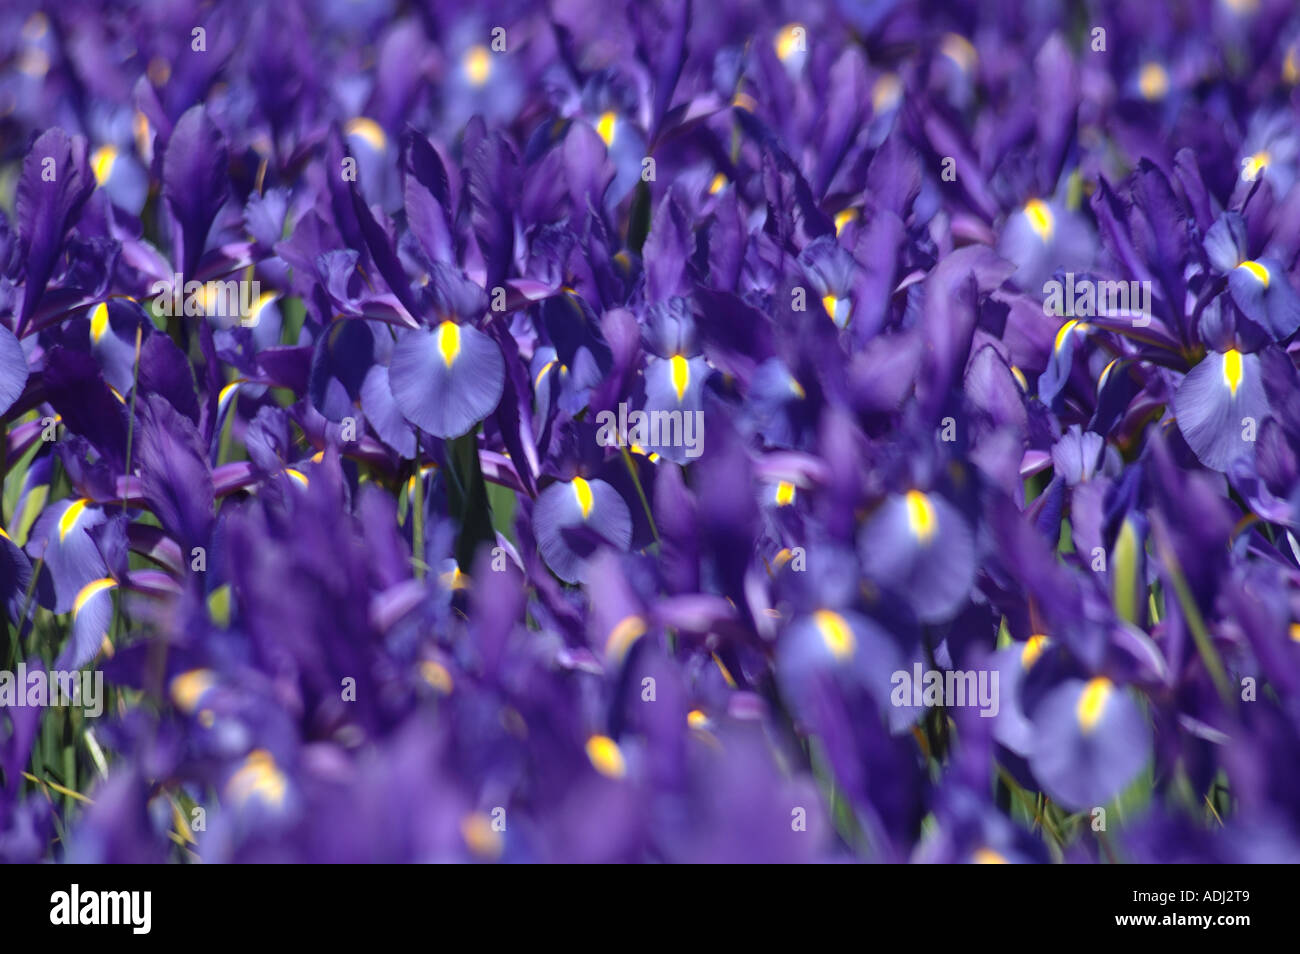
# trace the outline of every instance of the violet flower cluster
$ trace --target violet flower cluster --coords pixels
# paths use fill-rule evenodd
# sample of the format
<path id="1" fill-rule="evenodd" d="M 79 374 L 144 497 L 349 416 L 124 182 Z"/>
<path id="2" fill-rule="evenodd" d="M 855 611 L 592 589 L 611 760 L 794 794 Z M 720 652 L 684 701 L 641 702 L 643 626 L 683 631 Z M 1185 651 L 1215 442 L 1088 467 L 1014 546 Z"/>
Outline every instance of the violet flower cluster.
<path id="1" fill-rule="evenodd" d="M 9 2 L 0 11 L 0 397 L 4 428 L 0 563 L 0 861 L 263 862 L 1043 862 L 1300 861 L 1300 397 L 1293 339 L 1300 324 L 1300 11 L 1288 0 L 1148 0 L 1142 3 L 691 2 L 302 0 L 104 4 Z M 21 672 L 102 676 L 102 712 L 34 697 Z"/>

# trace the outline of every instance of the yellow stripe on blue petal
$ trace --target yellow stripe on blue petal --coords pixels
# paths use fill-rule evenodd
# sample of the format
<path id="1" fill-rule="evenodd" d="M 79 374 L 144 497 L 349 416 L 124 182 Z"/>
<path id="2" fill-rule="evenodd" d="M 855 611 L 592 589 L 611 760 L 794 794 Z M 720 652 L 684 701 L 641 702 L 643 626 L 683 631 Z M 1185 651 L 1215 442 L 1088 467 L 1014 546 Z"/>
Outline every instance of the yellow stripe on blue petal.
<path id="1" fill-rule="evenodd" d="M 175 675 L 169 685 L 170 695 L 174 703 L 182 712 L 191 713 L 196 709 L 203 695 L 216 684 L 214 673 L 207 669 L 194 669 Z"/>
<path id="2" fill-rule="evenodd" d="M 572 482 L 573 491 L 584 519 L 588 518 L 593 506 L 593 497 L 591 488 L 588 482 L 582 477 L 575 477 Z"/>
<path id="3" fill-rule="evenodd" d="M 790 23 L 779 32 L 774 42 L 775 53 L 784 62 L 797 52 L 803 52 L 806 34 L 806 30 L 799 23 Z"/>
<path id="4" fill-rule="evenodd" d="M 1096 726 L 1101 718 L 1114 687 L 1112 682 L 1104 677 L 1095 677 L 1086 683 L 1077 705 L 1076 714 L 1080 726 L 1085 733 L 1091 732 Z"/>
<path id="5" fill-rule="evenodd" d="M 686 358 L 679 354 L 673 356 L 670 360 L 670 369 L 671 379 L 678 401 L 682 401 L 690 382 L 690 371 L 689 364 Z"/>
<path id="6" fill-rule="evenodd" d="M 1020 661 L 1023 668 L 1030 669 L 1050 643 L 1049 638 L 1042 634 L 1034 634 L 1028 638 L 1022 647 Z"/>
<path id="7" fill-rule="evenodd" d="M 1152 102 L 1162 100 L 1167 95 L 1169 88 L 1169 79 L 1167 71 L 1161 64 L 1154 62 L 1148 62 L 1142 66 L 1139 74 L 1138 83 L 1139 91 L 1145 100 Z"/>
<path id="8" fill-rule="evenodd" d="M 1239 351 L 1232 349 L 1223 354 L 1223 373 L 1224 381 L 1231 394 L 1235 396 L 1242 380 L 1243 372 L 1242 356 Z"/>
<path id="9" fill-rule="evenodd" d="M 873 111 L 877 114 L 891 110 L 900 102 L 903 90 L 902 82 L 897 75 L 890 73 L 879 77 L 873 85 L 872 94 Z"/>
<path id="10" fill-rule="evenodd" d="M 101 302 L 92 309 L 90 320 L 90 330 L 92 342 L 98 344 L 109 327 L 109 315 L 106 302 Z"/>
<path id="11" fill-rule="evenodd" d="M 618 117 L 617 113 L 611 111 L 607 111 L 600 116 L 596 125 L 596 130 L 601 138 L 608 147 L 612 146 L 616 135 Z"/>
<path id="12" fill-rule="evenodd" d="M 482 87 L 490 78 L 492 66 L 490 52 L 484 45 L 476 45 L 467 51 L 463 59 L 463 66 L 466 75 L 472 85 L 476 87 Z"/>
<path id="13" fill-rule="evenodd" d="M 116 581 L 111 578 L 102 578 L 90 582 L 83 586 L 75 598 L 72 611 L 74 618 L 79 614 L 88 602 L 96 595 L 117 585 Z"/>
<path id="14" fill-rule="evenodd" d="M 774 499 L 777 506 L 783 507 L 791 505 L 794 501 L 796 496 L 796 488 L 793 483 L 786 481 L 780 481 L 777 486 L 774 495 Z"/>
<path id="15" fill-rule="evenodd" d="M 305 474 L 298 470 L 290 467 L 285 469 L 285 474 L 305 488 L 309 486 L 309 480 Z"/>
<path id="16" fill-rule="evenodd" d="M 461 334 L 459 326 L 453 321 L 443 321 L 436 330 L 437 346 L 446 366 L 451 368 L 459 355 L 461 350 Z"/>
<path id="17" fill-rule="evenodd" d="M 287 787 L 287 781 L 284 775 L 278 768 L 270 752 L 264 749 L 258 749 L 251 752 L 241 767 L 236 771 L 227 784 L 226 795 L 232 802 L 241 807 L 255 797 L 278 808 L 283 803 Z"/>
<path id="18" fill-rule="evenodd" d="M 945 35 L 941 44 L 941 53 L 948 57 L 965 73 L 970 74 L 978 62 L 978 54 L 972 43 L 965 37 L 959 34 L 950 32 Z"/>
<path id="19" fill-rule="evenodd" d="M 623 618 L 611 631 L 606 641 L 605 650 L 606 656 L 613 661 L 621 661 L 634 643 L 647 631 L 646 622 L 643 617 L 634 614 Z"/>
<path id="20" fill-rule="evenodd" d="M 1243 262 L 1236 268 L 1245 270 L 1254 278 L 1266 289 L 1270 286 L 1270 275 L 1267 267 L 1256 261 L 1252 260 L 1248 260 Z"/>
<path id="21" fill-rule="evenodd" d="M 59 539 L 61 543 L 73 529 L 85 508 L 91 501 L 85 497 L 72 502 L 59 519 L 58 526 Z"/>
<path id="22" fill-rule="evenodd" d="M 375 150 L 381 152 L 385 150 L 387 141 L 385 132 L 379 124 L 366 117 L 355 117 L 346 124 L 345 131 L 348 136 L 357 136 L 363 140 Z"/>
<path id="23" fill-rule="evenodd" d="M 555 364 L 556 360 L 552 360 L 545 363 L 538 373 L 535 380 L 535 389 L 540 388 L 542 380 Z"/>
<path id="24" fill-rule="evenodd" d="M 622 752 L 617 743 L 610 737 L 603 735 L 593 735 L 587 741 L 585 747 L 587 755 L 592 765 L 600 774 L 613 779 L 622 779 L 626 773 L 626 762 Z"/>
<path id="25" fill-rule="evenodd" d="M 814 615 L 814 622 L 826 647 L 836 659 L 842 661 L 852 657 L 856 647 L 856 641 L 851 628 L 842 615 L 829 610 L 819 610 Z"/>
<path id="26" fill-rule="evenodd" d="M 110 177 L 118 155 L 117 149 L 111 145 L 104 145 L 95 150 L 91 158 L 91 164 L 97 185 L 102 186 Z"/>
<path id="27" fill-rule="evenodd" d="M 1049 242 L 1054 234 L 1054 216 L 1052 211 L 1046 203 L 1039 199 L 1034 199 L 1025 204 L 1024 213 L 1030 226 L 1044 243 Z"/>
<path id="28" fill-rule="evenodd" d="M 905 503 L 909 528 L 917 540 L 923 544 L 928 543 L 934 536 L 937 524 L 937 519 L 933 505 L 925 493 L 913 489 L 906 494 Z"/>
<path id="29" fill-rule="evenodd" d="M 1077 320 L 1071 319 L 1063 324 L 1057 333 L 1054 343 L 1054 351 L 1059 352 L 1062 348 L 1069 334 L 1074 328 L 1080 324 Z"/>

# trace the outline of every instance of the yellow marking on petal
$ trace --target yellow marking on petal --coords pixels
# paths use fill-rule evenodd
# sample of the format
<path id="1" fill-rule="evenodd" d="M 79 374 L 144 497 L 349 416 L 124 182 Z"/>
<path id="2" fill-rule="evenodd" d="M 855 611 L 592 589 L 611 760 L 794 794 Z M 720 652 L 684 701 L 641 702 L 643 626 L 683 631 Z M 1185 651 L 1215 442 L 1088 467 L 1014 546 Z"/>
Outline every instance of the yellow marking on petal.
<path id="1" fill-rule="evenodd" d="M 1043 634 L 1034 634 L 1029 637 L 1023 645 L 1020 660 L 1022 667 L 1028 669 L 1033 666 L 1043 652 L 1050 644 L 1049 637 Z"/>
<path id="2" fill-rule="evenodd" d="M 37 11 L 29 16 L 24 22 L 22 29 L 22 37 L 32 43 L 44 37 L 49 28 L 49 19 L 44 13 Z"/>
<path id="3" fill-rule="evenodd" d="M 451 368 L 461 352 L 461 332 L 459 326 L 453 321 L 444 321 L 438 327 L 436 333 L 438 349 L 447 367 Z"/>
<path id="4" fill-rule="evenodd" d="M 928 543 L 935 534 L 937 521 L 936 515 L 933 505 L 925 493 L 913 489 L 906 494 L 905 503 L 908 525 L 916 539 L 923 544 Z"/>
<path id="5" fill-rule="evenodd" d="M 1105 367 L 1098 380 L 1098 389 L 1102 388 L 1107 381 L 1113 368 L 1120 359 L 1116 358 L 1110 361 Z"/>
<path id="6" fill-rule="evenodd" d="M 1237 392 L 1243 376 L 1243 368 L 1242 357 L 1239 351 L 1232 349 L 1223 354 L 1223 375 L 1225 383 L 1234 397 Z"/>
<path id="7" fill-rule="evenodd" d="M 12 538 L 9 533 L 5 531 L 4 527 L 0 527 L 0 538 L 11 541 L 12 543 Z"/>
<path id="8" fill-rule="evenodd" d="M 132 130 L 138 153 L 146 159 L 151 155 L 152 150 L 151 127 L 147 118 L 143 112 L 137 110 L 133 116 Z"/>
<path id="9" fill-rule="evenodd" d="M 711 195 L 716 194 L 724 188 L 727 184 L 727 178 L 723 173 L 719 172 L 712 179 L 708 190 Z"/>
<path id="10" fill-rule="evenodd" d="M 361 116 L 349 120 L 345 127 L 346 135 L 359 137 L 375 150 L 383 152 L 386 148 L 387 138 L 383 128 L 373 120 L 367 117 Z"/>
<path id="11" fill-rule="evenodd" d="M 978 60 L 977 50 L 969 40 L 959 34 L 950 32 L 945 35 L 941 44 L 940 51 L 955 62 L 963 72 L 968 74 L 972 72 Z"/>
<path id="12" fill-rule="evenodd" d="M 18 69 L 26 75 L 35 78 L 42 78 L 48 73 L 50 66 L 50 58 L 43 48 L 30 46 L 25 48 L 18 58 Z"/>
<path id="13" fill-rule="evenodd" d="M 447 668 L 437 661 L 429 660 L 424 660 L 419 665 L 420 674 L 423 680 L 443 695 L 449 695 L 454 687 L 453 677 Z"/>
<path id="14" fill-rule="evenodd" d="M 1076 326 L 1080 325 L 1079 321 L 1072 319 L 1063 324 L 1057 333 L 1054 343 L 1054 351 L 1057 352 L 1061 351 L 1068 335 Z"/>
<path id="15" fill-rule="evenodd" d="M 693 729 L 700 730 L 708 728 L 710 721 L 707 715 L 701 710 L 696 709 L 690 711 L 687 716 L 688 726 Z"/>
<path id="16" fill-rule="evenodd" d="M 835 314 L 839 299 L 833 294 L 829 294 L 822 297 L 822 302 L 824 309 L 834 322 Z"/>
<path id="17" fill-rule="evenodd" d="M 1300 54 L 1298 54 L 1297 47 L 1294 45 L 1288 49 L 1283 65 L 1282 72 L 1282 77 L 1284 82 L 1289 85 L 1294 85 L 1300 82 Z"/>
<path id="18" fill-rule="evenodd" d="M 1113 690 L 1113 683 L 1105 677 L 1095 677 L 1087 682 L 1078 702 L 1076 713 L 1079 724 L 1085 733 L 1093 730 L 1101 718 L 1110 695 Z"/>
<path id="19" fill-rule="evenodd" d="M 1300 644 L 1300 623 L 1291 623 L 1289 629 L 1289 635 L 1291 640 Z"/>
<path id="20" fill-rule="evenodd" d="M 1163 99 L 1167 95 L 1169 88 L 1169 78 L 1166 70 L 1161 64 L 1154 62 L 1148 62 L 1142 66 L 1139 74 L 1138 83 L 1139 91 L 1144 99 L 1153 102 Z"/>
<path id="21" fill-rule="evenodd" d="M 773 561 L 774 565 L 779 568 L 792 560 L 794 555 L 790 548 L 783 548 L 774 556 Z"/>
<path id="22" fill-rule="evenodd" d="M 310 460 L 314 463 L 320 464 L 319 463 L 323 462 L 324 454 L 324 449 L 311 456 Z"/>
<path id="23" fill-rule="evenodd" d="M 1266 150 L 1261 150 L 1246 159 L 1242 164 L 1241 177 L 1243 181 L 1253 182 L 1258 176 L 1271 162 L 1271 154 Z"/>
<path id="24" fill-rule="evenodd" d="M 104 591 L 111 589 L 117 585 L 116 581 L 111 578 L 101 578 L 88 583 L 82 587 L 75 598 L 72 612 L 74 619 L 82 611 L 87 603 L 95 596 Z"/>
<path id="25" fill-rule="evenodd" d="M 608 147 L 612 146 L 616 133 L 616 128 L 618 116 L 614 111 L 607 111 L 600 116 L 596 125 L 596 129 L 600 137 Z"/>
<path id="26" fill-rule="evenodd" d="M 556 360 L 552 360 L 545 363 L 538 373 L 535 380 L 535 389 L 540 388 L 542 380 L 545 376 L 555 364 Z"/>
<path id="27" fill-rule="evenodd" d="M 826 646 L 837 660 L 844 661 L 852 656 L 856 647 L 856 640 L 851 628 L 845 619 L 839 614 L 829 610 L 819 610 L 814 615 L 814 622 Z"/>
<path id="28" fill-rule="evenodd" d="M 96 149 L 92 155 L 91 160 L 92 169 L 97 184 L 101 186 L 110 178 L 118 153 L 114 146 L 106 144 Z"/>
<path id="29" fill-rule="evenodd" d="M 146 70 L 147 76 L 154 86 L 160 88 L 166 85 L 172 74 L 172 68 L 170 62 L 162 56 L 156 56 L 149 63 Z"/>
<path id="30" fill-rule="evenodd" d="M 733 98 L 731 105 L 736 108 L 740 108 L 752 113 L 756 112 L 758 108 L 757 102 L 745 92 L 737 92 Z"/>
<path id="31" fill-rule="evenodd" d="M 775 491 L 774 498 L 775 502 L 778 507 L 783 507 L 791 505 L 794 501 L 796 496 L 796 487 L 792 482 L 784 481 L 780 481 L 777 486 Z"/>
<path id="32" fill-rule="evenodd" d="M 256 326 L 260 321 L 260 315 L 264 308 L 277 299 L 277 294 L 272 292 L 265 292 L 260 295 L 258 299 L 252 306 L 248 314 L 244 319 L 244 323 L 249 326 Z"/>
<path id="33" fill-rule="evenodd" d="M 797 52 L 805 52 L 801 47 L 806 36 L 806 32 L 800 23 L 791 23 L 784 27 L 778 34 L 774 42 L 774 48 L 778 58 L 784 62 Z"/>
<path id="34" fill-rule="evenodd" d="M 857 219 L 858 213 L 856 209 L 852 208 L 847 208 L 836 214 L 834 219 L 834 223 L 837 234 L 841 232 L 844 227 Z"/>
<path id="35" fill-rule="evenodd" d="M 679 354 L 673 356 L 670 360 L 670 371 L 671 379 L 679 404 L 683 399 L 690 382 L 690 370 L 688 360 L 683 356 Z"/>
<path id="36" fill-rule="evenodd" d="M 284 775 L 278 768 L 270 752 L 264 749 L 257 749 L 250 753 L 244 762 L 227 783 L 226 796 L 237 805 L 242 806 L 255 797 L 278 807 L 283 803 L 287 787 L 287 781 Z"/>
<path id="37" fill-rule="evenodd" d="M 806 397 L 805 389 L 792 375 L 790 378 L 790 385 L 792 392 L 798 400 L 804 400 Z"/>
<path id="38" fill-rule="evenodd" d="M 87 498 L 81 498 L 72 502 L 59 519 L 58 526 L 59 539 L 61 543 L 72 530 L 84 509 L 91 501 Z"/>
<path id="39" fill-rule="evenodd" d="M 595 769 L 607 778 L 620 779 L 626 775 L 626 763 L 622 751 L 613 739 L 604 735 L 593 735 L 587 741 L 585 747 L 587 756 Z"/>
<path id="40" fill-rule="evenodd" d="M 1237 266 L 1238 269 L 1244 269 L 1262 285 L 1266 290 L 1269 286 L 1270 282 L 1270 275 L 1268 270 L 1265 266 L 1258 262 L 1253 260 L 1246 260 Z"/>
<path id="41" fill-rule="evenodd" d="M 463 573 L 458 566 L 440 575 L 439 579 L 441 584 L 448 589 L 455 591 L 464 590 L 469 588 L 471 582 L 468 574 Z"/>
<path id="42" fill-rule="evenodd" d="M 584 519 L 588 518 L 593 506 L 593 494 L 589 483 L 583 477 L 575 477 L 572 482 L 573 491 Z"/>
<path id="43" fill-rule="evenodd" d="M 501 856 L 504 846 L 504 834 L 494 829 L 491 817 L 484 812 L 474 812 L 465 816 L 460 823 L 460 831 L 466 845 L 472 853 L 483 859 L 493 860 Z"/>
<path id="44" fill-rule="evenodd" d="M 228 384 L 222 388 L 219 394 L 219 405 L 224 406 L 231 395 L 242 383 L 246 383 L 244 379 L 239 379 Z"/>
<path id="45" fill-rule="evenodd" d="M 1040 199 L 1031 199 L 1025 206 L 1024 213 L 1032 229 L 1044 243 L 1049 242 L 1054 234 L 1054 215 L 1050 207 Z"/>
<path id="46" fill-rule="evenodd" d="M 891 110 L 900 102 L 902 91 L 902 82 L 895 74 L 884 74 L 873 83 L 872 95 L 873 111 L 877 114 Z"/>
<path id="47" fill-rule="evenodd" d="M 717 653 L 712 653 L 712 658 L 724 679 L 724 681 L 729 688 L 735 689 L 739 686 L 730 672 Z"/>
<path id="48" fill-rule="evenodd" d="M 978 864 L 1009 864 L 1008 860 L 1001 854 L 994 850 L 986 847 L 982 847 L 976 851 L 973 857 L 973 863 Z"/>
<path id="49" fill-rule="evenodd" d="M 285 474 L 305 488 L 309 486 L 309 480 L 305 474 L 295 468 L 285 468 Z"/>
<path id="50" fill-rule="evenodd" d="M 124 397 L 114 386 L 113 388 L 110 384 L 109 389 L 114 396 L 120 403 L 125 404 L 126 402 Z"/>
<path id="51" fill-rule="evenodd" d="M 476 45 L 467 51 L 463 59 L 463 65 L 467 77 L 474 87 L 482 87 L 490 77 L 492 67 L 491 52 L 484 45 Z"/>
<path id="52" fill-rule="evenodd" d="M 204 694 L 216 685 L 215 675 L 211 670 L 199 668 L 187 671 L 172 678 L 169 684 L 169 693 L 177 708 L 188 714 L 196 709 Z"/>
<path id="53" fill-rule="evenodd" d="M 97 344 L 102 338 L 109 326 L 109 315 L 106 303 L 100 303 L 92 309 L 90 320 L 90 330 L 92 342 Z"/>
<path id="54" fill-rule="evenodd" d="M 1022 391 L 1027 393 L 1028 389 L 1028 384 L 1024 374 L 1017 366 L 1011 364 L 1010 370 L 1017 383 Z"/>
<path id="55" fill-rule="evenodd" d="M 641 616 L 633 614 L 624 618 L 612 629 L 606 640 L 605 653 L 611 660 L 618 661 L 622 660 L 631 647 L 647 630 L 646 622 Z"/>

